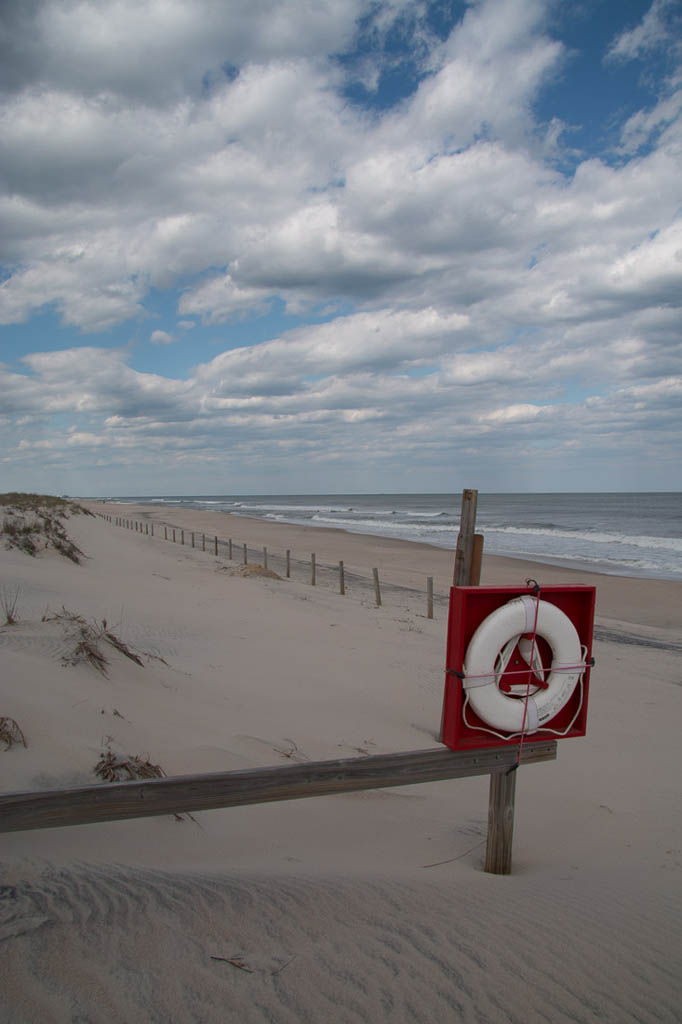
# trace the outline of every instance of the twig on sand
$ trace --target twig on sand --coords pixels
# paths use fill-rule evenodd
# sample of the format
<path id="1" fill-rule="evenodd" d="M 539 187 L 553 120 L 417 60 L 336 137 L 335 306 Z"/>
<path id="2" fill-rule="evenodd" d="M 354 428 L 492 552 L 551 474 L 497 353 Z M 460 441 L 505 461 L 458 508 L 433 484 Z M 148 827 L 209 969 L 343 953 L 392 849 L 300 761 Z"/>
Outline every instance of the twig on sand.
<path id="1" fill-rule="evenodd" d="M 466 856 L 482 845 L 487 841 L 487 837 L 486 837 L 459 855 L 455 857 L 445 860 L 424 865 L 422 865 L 422 868 L 430 868 L 447 864 L 454 862 Z"/>
<path id="2" fill-rule="evenodd" d="M 281 973 L 296 959 L 296 955 L 293 956 L 283 964 L 273 970 L 266 970 L 248 967 L 244 962 L 243 958 L 239 955 L 229 958 L 211 955 L 210 959 L 217 961 L 228 963 L 236 968 L 249 973 L 262 973 L 274 976 Z"/>
<path id="3" fill-rule="evenodd" d="M 254 969 L 248 967 L 240 960 L 236 958 L 227 958 L 216 956 L 211 956 L 212 961 L 213 960 L 227 963 L 239 969 L 248 973 L 255 973 Z"/>

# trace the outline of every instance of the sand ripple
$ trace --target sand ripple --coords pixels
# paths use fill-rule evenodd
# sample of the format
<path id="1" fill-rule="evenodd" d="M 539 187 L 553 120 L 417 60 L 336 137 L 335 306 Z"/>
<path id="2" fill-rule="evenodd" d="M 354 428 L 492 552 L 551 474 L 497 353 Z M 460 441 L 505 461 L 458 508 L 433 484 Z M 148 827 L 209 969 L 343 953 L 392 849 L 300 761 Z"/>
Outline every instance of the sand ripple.
<path id="1" fill-rule="evenodd" d="M 9 1024 L 31 1021 L 134 1022 L 228 1021 L 297 1024 L 302 1021 L 367 1022 L 500 1021 L 519 1022 L 677 1022 L 682 983 L 675 952 L 681 902 L 661 893 L 637 893 L 598 877 L 575 888 L 572 880 L 498 879 L 476 874 L 450 877 L 448 883 L 284 877 L 225 878 L 134 869 L 81 866 L 45 869 L 0 891 L 4 1020 Z"/>

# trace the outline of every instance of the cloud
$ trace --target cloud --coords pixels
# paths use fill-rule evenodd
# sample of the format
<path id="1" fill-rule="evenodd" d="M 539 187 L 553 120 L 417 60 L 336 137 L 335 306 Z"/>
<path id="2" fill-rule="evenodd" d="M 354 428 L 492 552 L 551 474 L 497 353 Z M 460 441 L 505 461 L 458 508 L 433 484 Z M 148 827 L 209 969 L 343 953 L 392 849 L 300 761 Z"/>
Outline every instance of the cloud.
<path id="1" fill-rule="evenodd" d="M 640 23 L 632 29 L 625 30 L 616 37 L 609 48 L 608 55 L 609 59 L 633 59 L 641 57 L 651 51 L 670 47 L 678 49 L 682 46 L 679 33 L 681 18 L 676 0 L 654 0 Z"/>
<path id="2" fill-rule="evenodd" d="M 591 431 L 604 452 L 613 452 L 618 435 L 640 452 L 627 420 L 667 440 L 682 364 L 679 344 L 682 232 L 679 202 L 682 108 L 674 5 L 656 0 L 643 20 L 614 37 L 609 59 L 624 61 L 660 53 L 665 69 L 646 108 L 621 114 L 621 151 L 582 153 L 563 172 L 561 131 L 539 123 L 535 111 L 548 83 L 557 84 L 569 55 L 550 29 L 551 5 L 537 0 L 486 0 L 466 5 L 447 38 L 435 39 L 422 4 L 262 0 L 262 4 L 52 0 L 4 6 L 6 59 L 2 66 L 0 231 L 0 324 L 27 323 L 35 312 L 56 312 L 64 325 L 95 333 L 155 317 L 158 294 L 177 292 L 177 327 L 148 333 L 158 360 L 170 342 L 201 344 L 201 324 L 211 325 L 216 354 L 179 379 L 134 370 L 134 352 L 84 345 L 59 352 L 32 353 L 15 369 L 0 369 L 2 413 L 24 421 L 0 424 L 4 450 L 68 460 L 76 449 L 96 450 L 100 463 L 134 467 L 136 449 L 168 470 L 176 459 L 275 466 L 281 454 L 359 466 L 372 453 L 395 468 L 410 457 L 483 459 L 482 451 L 511 452 L 589 451 Z M 378 93 L 397 57 L 389 44 L 408 25 L 417 33 L 411 89 L 385 110 L 348 99 L 358 75 Z M 267 326 L 252 344 L 250 328 L 260 318 Z M 59 418 L 68 413 L 76 421 L 70 434 Z M 367 54 L 377 64 L 373 82 L 367 74 Z"/>
<path id="3" fill-rule="evenodd" d="M 170 333 L 157 329 L 152 332 L 149 339 L 150 343 L 157 345 L 167 345 L 175 343 L 177 339 L 173 337 Z"/>

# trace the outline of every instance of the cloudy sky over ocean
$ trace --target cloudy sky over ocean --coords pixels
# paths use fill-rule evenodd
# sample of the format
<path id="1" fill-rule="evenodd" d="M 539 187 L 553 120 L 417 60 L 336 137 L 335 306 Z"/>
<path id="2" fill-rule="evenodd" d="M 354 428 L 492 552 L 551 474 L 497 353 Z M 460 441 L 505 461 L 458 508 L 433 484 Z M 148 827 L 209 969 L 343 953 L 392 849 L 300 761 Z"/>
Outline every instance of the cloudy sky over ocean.
<path id="1" fill-rule="evenodd" d="M 680 439 L 682 380 L 682 6 L 678 0 L 478 0 L 88 0 L 4 0 L 0 12 L 0 465 L 1 489 L 47 490 L 74 494 L 455 491 L 466 485 L 485 491 L 682 489 Z"/>

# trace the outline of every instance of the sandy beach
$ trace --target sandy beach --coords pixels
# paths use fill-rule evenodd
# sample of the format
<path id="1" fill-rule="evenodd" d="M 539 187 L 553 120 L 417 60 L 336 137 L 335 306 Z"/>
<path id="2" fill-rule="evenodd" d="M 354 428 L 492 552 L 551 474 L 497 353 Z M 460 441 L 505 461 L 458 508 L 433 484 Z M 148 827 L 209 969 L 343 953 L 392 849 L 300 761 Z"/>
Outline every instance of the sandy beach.
<path id="1" fill-rule="evenodd" d="M 603 576 L 508 558 L 484 557 L 483 584 L 588 583 L 597 586 L 596 643 L 586 738 L 560 741 L 557 762 L 519 769 L 513 874 L 500 878 L 482 872 L 488 798 L 487 777 L 282 803 L 2 835 L 0 929 L 3 1022 L 328 1022 L 542 1021 L 679 1022 L 682 968 L 679 946 L 682 902 L 682 791 L 679 768 L 682 685 L 682 582 Z M 435 747 L 441 714 L 448 592 L 455 553 L 423 545 L 206 512 L 89 502 L 95 516 L 74 515 L 65 526 L 84 556 L 77 565 L 48 548 L 35 556 L 0 548 L 4 594 L 16 594 L 16 622 L 0 627 L 0 714 L 16 720 L 27 740 L 0 752 L 3 791 L 36 791 L 97 783 L 94 767 L 104 752 L 146 759 L 171 776 Z M 108 644 L 105 671 L 73 658 L 73 615 L 107 626 L 142 661 L 141 665 Z M 254 564 L 267 546 L 269 568 L 282 577 L 285 552 L 291 550 L 291 579 L 243 571 L 242 544 Z M 434 577 L 435 618 L 426 618 L 426 576 Z M 384 603 L 376 608 L 371 576 L 378 567 Z M 334 572 L 343 559 L 347 594 L 340 596 Z M 122 528 L 104 517 L 125 517 L 143 525 L 139 530 Z M 233 561 L 212 543 L 233 539 Z M 310 556 L 319 564 L 316 587 L 310 585 Z"/>

